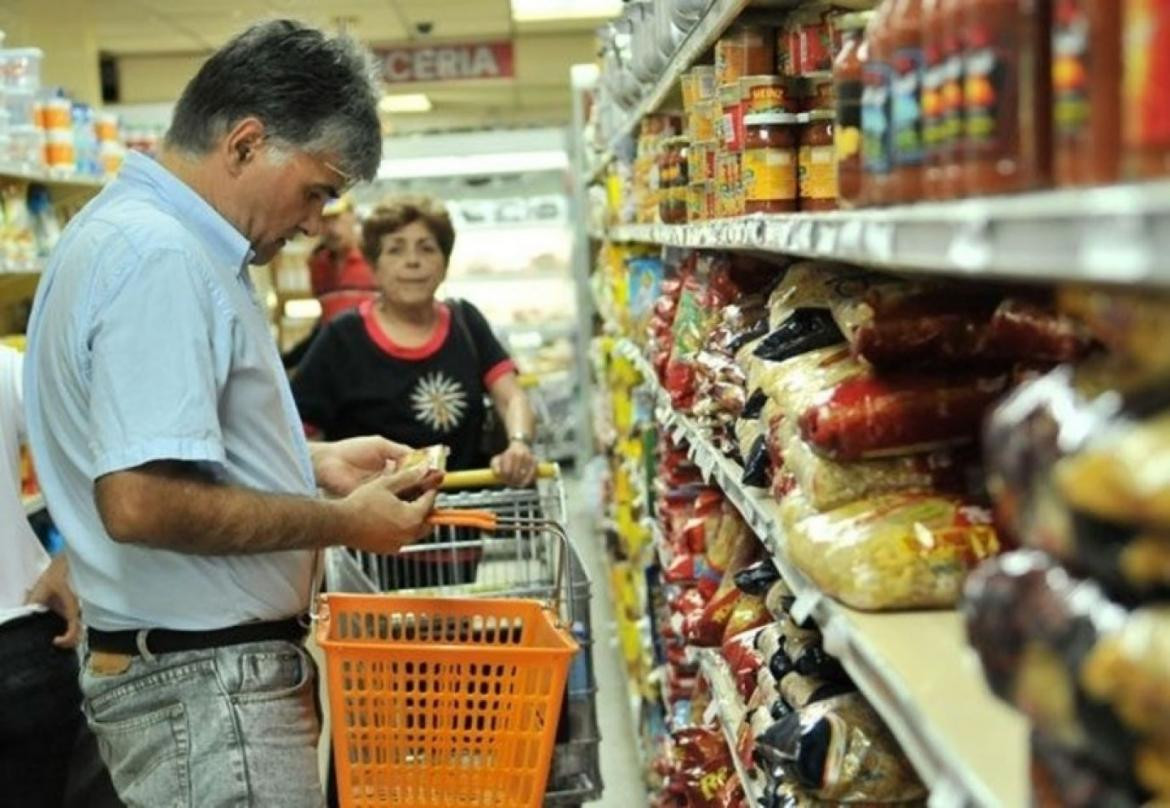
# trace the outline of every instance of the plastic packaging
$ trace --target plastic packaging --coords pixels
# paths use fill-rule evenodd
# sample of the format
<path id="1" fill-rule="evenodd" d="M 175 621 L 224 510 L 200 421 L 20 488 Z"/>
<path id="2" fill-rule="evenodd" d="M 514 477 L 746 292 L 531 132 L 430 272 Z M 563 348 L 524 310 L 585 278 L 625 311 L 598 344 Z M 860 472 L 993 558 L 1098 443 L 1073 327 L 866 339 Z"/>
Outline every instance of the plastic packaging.
<path id="1" fill-rule="evenodd" d="M 798 435 L 794 424 L 788 423 L 780 428 L 784 447 L 784 469 L 793 475 L 803 494 L 816 510 L 828 510 L 865 497 L 900 491 L 958 490 L 961 486 L 965 463 L 952 452 L 934 452 L 900 457 L 842 463 L 819 455 Z"/>
<path id="2" fill-rule="evenodd" d="M 810 406 L 800 413 L 798 422 L 801 435 L 817 452 L 834 459 L 850 460 L 910 454 L 974 442 L 987 409 L 1005 392 L 1009 380 L 1006 375 L 919 375 L 879 376 L 863 372 L 840 382 L 818 394 Z"/>
<path id="3" fill-rule="evenodd" d="M 881 719 L 861 696 L 852 694 L 814 703 L 780 720 L 756 739 L 756 756 L 779 766 L 817 799 L 839 802 L 900 802 L 925 798 L 927 792 Z"/>
<path id="4" fill-rule="evenodd" d="M 854 608 L 870 610 L 947 607 L 957 603 L 967 574 L 981 561 L 999 552 L 999 543 L 988 512 L 955 498 L 917 493 L 899 493 L 858 501 L 834 510 L 797 519 L 788 530 L 790 557 L 824 592 Z"/>

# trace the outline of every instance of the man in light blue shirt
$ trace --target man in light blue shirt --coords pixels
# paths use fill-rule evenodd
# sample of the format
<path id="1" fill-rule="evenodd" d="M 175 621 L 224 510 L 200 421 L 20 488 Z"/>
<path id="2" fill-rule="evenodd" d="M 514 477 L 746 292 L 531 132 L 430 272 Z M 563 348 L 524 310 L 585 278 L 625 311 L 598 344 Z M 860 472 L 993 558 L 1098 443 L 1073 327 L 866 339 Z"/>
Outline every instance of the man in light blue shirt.
<path id="1" fill-rule="evenodd" d="M 87 712 L 121 797 L 128 805 L 198 804 L 319 805 L 312 665 L 301 647 L 316 550 L 334 544 L 387 553 L 426 534 L 425 518 L 433 506 L 435 475 L 393 470 L 407 448 L 376 438 L 317 445 L 307 444 L 263 310 L 250 283 L 247 265 L 269 262 L 289 238 L 318 231 L 323 204 L 354 180 L 372 178 L 380 161 L 381 135 L 367 54 L 352 42 L 286 20 L 252 26 L 213 55 L 184 90 L 158 162 L 132 153 L 118 178 L 69 223 L 39 287 L 31 321 L 25 381 L 30 442 L 49 507 L 67 539 L 71 572 L 87 627 L 88 652 L 82 677 Z M 317 499 L 318 487 L 336 498 Z"/>

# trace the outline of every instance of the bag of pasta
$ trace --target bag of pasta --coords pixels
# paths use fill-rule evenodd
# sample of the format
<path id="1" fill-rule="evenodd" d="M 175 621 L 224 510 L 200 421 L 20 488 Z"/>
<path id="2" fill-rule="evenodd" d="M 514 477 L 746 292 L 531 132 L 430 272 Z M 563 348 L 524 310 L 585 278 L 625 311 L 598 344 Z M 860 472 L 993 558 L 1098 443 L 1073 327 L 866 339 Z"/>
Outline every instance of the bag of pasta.
<path id="1" fill-rule="evenodd" d="M 788 549 L 792 560 L 826 593 L 857 609 L 874 610 L 950 607 L 958 601 L 966 575 L 977 563 L 999 552 L 999 544 L 987 510 L 944 495 L 908 492 L 882 495 L 796 520 L 788 534 Z"/>

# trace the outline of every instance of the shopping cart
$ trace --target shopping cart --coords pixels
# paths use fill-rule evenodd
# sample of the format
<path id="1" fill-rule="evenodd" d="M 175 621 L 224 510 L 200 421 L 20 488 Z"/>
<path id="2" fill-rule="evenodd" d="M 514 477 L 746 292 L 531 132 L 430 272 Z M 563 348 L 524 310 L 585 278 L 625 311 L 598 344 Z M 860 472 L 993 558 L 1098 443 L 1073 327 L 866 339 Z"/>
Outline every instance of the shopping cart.
<path id="1" fill-rule="evenodd" d="M 435 508 L 441 513 L 473 510 L 487 513 L 496 524 L 441 517 L 432 542 L 410 546 L 394 557 L 334 547 L 326 555 L 326 587 L 332 592 L 359 593 L 394 593 L 394 600 L 435 599 L 484 606 L 506 597 L 550 603 L 563 626 L 569 627 L 580 649 L 571 661 L 556 724 L 555 746 L 543 799 L 545 806 L 574 805 L 599 798 L 602 790 L 598 752 L 599 736 L 595 705 L 596 686 L 591 652 L 590 581 L 574 545 L 562 531 L 566 511 L 560 471 L 554 464 L 543 464 L 537 487 L 523 490 L 491 488 L 471 490 L 499 483 L 490 472 L 455 472 L 448 475 Z M 363 767 L 360 761 L 342 761 L 344 736 L 352 717 L 333 708 L 334 744 L 337 753 L 339 792 L 362 782 L 353 773 Z M 391 799 L 363 804 L 424 804 L 422 800 L 395 802 Z M 465 804 L 505 804 L 484 799 Z"/>

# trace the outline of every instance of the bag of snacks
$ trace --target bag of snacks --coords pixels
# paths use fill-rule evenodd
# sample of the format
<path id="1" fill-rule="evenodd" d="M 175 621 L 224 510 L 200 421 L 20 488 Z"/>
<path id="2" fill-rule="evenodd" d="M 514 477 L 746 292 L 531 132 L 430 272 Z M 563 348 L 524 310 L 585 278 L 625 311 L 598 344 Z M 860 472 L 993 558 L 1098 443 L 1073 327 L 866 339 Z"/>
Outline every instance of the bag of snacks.
<path id="1" fill-rule="evenodd" d="M 920 493 L 901 493 L 878 496 L 797 520 L 788 533 L 788 548 L 791 558 L 823 591 L 854 608 L 872 610 L 943 607 L 953 606 L 958 600 L 966 574 L 982 560 L 998 553 L 999 545 L 988 511 L 951 497 Z"/>
<path id="2" fill-rule="evenodd" d="M 815 798 L 837 802 L 898 802 L 923 799 L 927 792 L 890 732 L 871 706 L 859 694 L 848 694 L 813 703 L 781 719 L 756 738 L 756 756 L 780 767 Z"/>
<path id="3" fill-rule="evenodd" d="M 769 324 L 772 329 L 778 328 L 798 310 L 807 309 L 819 309 L 828 310 L 839 301 L 857 299 L 873 286 L 893 282 L 889 278 L 850 266 L 814 261 L 801 261 L 790 266 L 768 300 Z"/>

